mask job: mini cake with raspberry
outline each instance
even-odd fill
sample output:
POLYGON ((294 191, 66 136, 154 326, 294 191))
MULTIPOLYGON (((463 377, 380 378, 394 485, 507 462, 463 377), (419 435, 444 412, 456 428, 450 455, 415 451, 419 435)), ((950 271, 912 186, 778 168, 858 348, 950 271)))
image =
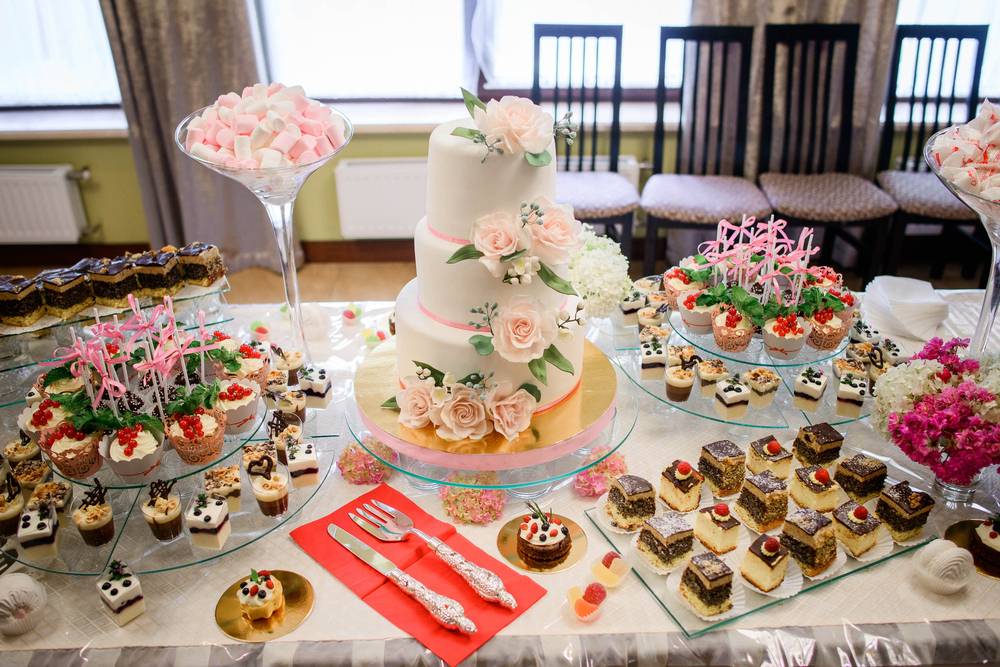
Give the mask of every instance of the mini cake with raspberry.
POLYGON ((847 494, 851 499, 858 503, 865 503, 879 496, 884 486, 887 475, 887 469, 886 464, 876 458, 859 453, 853 456, 845 458, 839 461, 835 472, 834 478, 837 483, 847 494))
POLYGON ((713 506, 702 508, 698 511, 694 526, 694 535, 706 548, 719 555, 735 550, 738 544, 740 533, 740 522, 731 512, 729 506, 725 503, 719 503, 713 506))
POLYGON ((225 424, 225 432, 232 434, 239 433, 249 430, 255 425, 258 402, 260 395, 260 388, 256 383, 248 380, 235 379, 221 381, 217 405, 226 415, 225 424))
POLYGON ((844 442, 844 436, 828 423, 824 422, 801 427, 793 444, 793 454, 803 463, 809 465, 825 465, 833 462, 840 456, 840 452, 844 442))
POLYGON ((654 516, 656 509, 654 488, 648 481, 638 476, 626 474, 612 480, 605 506, 605 511, 613 525, 623 530, 631 532, 640 528, 647 519, 654 516))
POLYGON ((983 520, 976 528, 971 537, 969 548, 973 555, 976 562, 982 566, 987 566, 993 570, 1000 569, 1000 515, 996 515, 983 520))
POLYGON ((832 565, 837 557, 837 543, 834 529, 830 518, 812 509, 799 509, 789 515, 786 519, 780 540, 782 545, 787 548, 806 576, 813 577, 820 575, 832 565))
POLYGON ((682 320, 689 332, 696 334, 709 334, 712 330, 712 318, 713 306, 699 305, 697 300, 704 290, 688 290, 681 293, 678 297, 678 305, 682 320))
POLYGON ((518 530, 516 550, 523 562, 531 567, 539 569, 549 569, 563 562, 568 557, 572 544, 569 530, 551 511, 546 515, 537 504, 529 503, 530 513, 524 516, 518 530))
POLYGON ((717 616, 730 610, 733 606, 732 595, 733 571, 725 562, 713 553, 707 552, 692 556, 682 576, 679 589, 682 596, 700 616, 717 616))
POLYGON ((744 523, 755 532, 764 533, 781 526, 788 510, 788 492, 786 482, 776 476, 767 469, 744 479, 740 495, 736 503, 736 509, 744 523))
POLYGON ((740 352, 746 349, 749 344, 754 332, 754 327, 751 321, 732 307, 721 308, 717 306, 713 313, 712 328, 716 344, 723 350, 727 352, 740 352))
POLYGON ((904 480, 883 490, 880 495, 874 511, 883 522, 896 542, 905 542, 916 538, 923 529, 935 504, 934 499, 928 494, 911 488, 909 482, 904 480))
POLYGON ((809 345, 819 350, 835 350, 847 334, 853 322, 852 315, 841 312, 836 314, 831 308, 824 308, 815 312, 808 320, 812 328, 807 340, 809 345))
POLYGON ((697 467, 704 477, 713 493, 717 497, 725 497, 733 495, 740 491, 745 472, 745 452, 730 440, 721 440, 706 444, 702 447, 697 467))
POLYGON ((780 479, 787 479, 791 470, 792 454, 781 446, 777 439, 773 435, 769 435, 751 442, 748 446, 746 464, 747 470, 754 475, 767 470, 780 479))
POLYGON ((283 611, 285 606, 285 600, 281 583, 270 571, 266 570, 259 571, 251 569, 250 577, 242 582, 236 593, 238 602, 242 612, 250 621, 254 621, 268 618, 283 611))
POLYGON ((657 570, 669 570, 689 556, 693 548, 693 529, 690 521, 684 513, 669 511, 663 514, 654 516, 644 522, 636 543, 639 554, 657 570))
POLYGON ((189 413, 178 412, 173 414, 167 421, 167 434, 176 452, 185 463, 194 464, 210 461, 218 456, 222 448, 226 425, 226 416, 223 411, 215 408, 208 409, 199 405, 189 413))
POLYGON ((828 470, 820 466, 808 466, 796 469, 793 474, 791 480, 790 492, 793 499, 798 506, 815 510, 824 513, 833 511, 838 505, 840 501, 839 489, 835 484, 828 470))
POLYGON ((873 548, 878 540, 878 530, 882 523, 874 514, 869 512, 867 508, 853 501, 848 501, 834 509, 833 516, 836 537, 852 556, 859 557, 873 548))
POLYGON ((673 510, 681 512, 691 512, 698 508, 700 501, 703 476, 686 461, 680 460, 675 460, 661 474, 659 497, 673 510))
POLYGON ((764 592, 772 591, 780 586, 784 581, 787 571, 789 551, 776 536, 760 535, 750 546, 741 563, 740 572, 744 579, 758 589, 764 592))
POLYGON ((766 350, 771 357, 781 359, 789 359, 798 355, 811 331, 811 325, 805 320, 799 319, 794 313, 766 320, 762 328, 762 334, 766 350))

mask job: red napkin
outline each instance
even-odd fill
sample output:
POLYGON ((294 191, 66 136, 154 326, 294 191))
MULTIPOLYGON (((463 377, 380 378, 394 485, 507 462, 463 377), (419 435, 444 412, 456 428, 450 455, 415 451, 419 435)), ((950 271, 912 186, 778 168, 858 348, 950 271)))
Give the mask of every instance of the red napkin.
POLYGON ((375 610, 395 625, 412 636, 450 665, 455 665, 470 655, 541 598, 547 591, 527 576, 518 573, 489 555, 458 534, 453 526, 432 517, 392 487, 382 484, 323 518, 297 528, 291 532, 292 538, 313 558, 375 610), (496 573, 517 601, 517 609, 509 610, 481 599, 461 577, 435 556, 419 538, 411 537, 402 542, 380 542, 358 527, 347 515, 357 507, 375 498, 408 515, 418 528, 442 540, 469 560, 496 573), (477 632, 470 636, 441 627, 420 604, 401 591, 382 575, 333 540, 326 531, 331 522, 375 548, 378 552, 430 588, 461 603, 467 615, 477 626, 477 632))

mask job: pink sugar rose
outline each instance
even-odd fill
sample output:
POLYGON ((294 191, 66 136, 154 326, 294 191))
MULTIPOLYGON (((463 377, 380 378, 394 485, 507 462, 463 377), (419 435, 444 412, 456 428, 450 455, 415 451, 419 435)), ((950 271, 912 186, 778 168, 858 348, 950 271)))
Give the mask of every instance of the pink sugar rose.
POLYGON ((509 441, 516 439, 520 433, 529 427, 533 413, 537 406, 537 402, 533 396, 525 390, 520 388, 512 392, 512 385, 507 382, 501 382, 491 388, 486 397, 486 406, 493 423, 493 428, 509 441))
POLYGON ((541 224, 529 224, 527 227, 533 241, 531 250, 532 254, 539 257, 541 261, 551 264, 563 264, 569 261, 571 252, 579 247, 582 224, 574 218, 572 207, 558 204, 544 198, 537 201, 543 212, 541 224))
POLYGON ((399 407, 399 423, 409 428, 420 429, 430 424, 430 417, 434 402, 432 392, 435 386, 432 379, 422 380, 416 376, 407 376, 403 381, 403 389, 396 394, 396 400, 399 407))
POLYGON ((465 385, 454 385, 449 396, 441 403, 434 407, 431 414, 431 419, 436 426, 436 434, 444 440, 455 441, 467 439, 476 440, 481 439, 493 430, 488 418, 486 407, 476 391, 465 385))
POLYGON ((500 308, 492 323, 494 348, 503 359, 515 363, 525 363, 541 357, 546 349, 555 339, 558 332, 555 314, 550 312, 537 300, 526 296, 520 296, 512 299, 500 308))
POLYGON ((540 153, 546 150, 553 141, 553 117, 528 99, 514 96, 504 96, 499 100, 490 100, 484 109, 477 107, 474 112, 474 120, 477 127, 490 143, 499 141, 499 145, 505 153, 540 153))
POLYGON ((512 254, 525 246, 525 238, 519 223, 512 214, 505 212, 494 212, 481 217, 473 223, 472 232, 472 241, 476 249, 484 255, 479 260, 490 272, 495 278, 501 278, 507 272, 501 261, 501 257, 512 254))

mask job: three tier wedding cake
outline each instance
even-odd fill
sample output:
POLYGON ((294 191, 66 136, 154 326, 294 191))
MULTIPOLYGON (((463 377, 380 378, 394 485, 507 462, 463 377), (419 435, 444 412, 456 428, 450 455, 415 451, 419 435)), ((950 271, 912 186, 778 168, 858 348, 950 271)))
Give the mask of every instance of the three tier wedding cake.
POLYGON ((532 414, 558 404, 578 389, 583 357, 582 304, 566 278, 569 259, 578 246, 581 227, 570 207, 555 203, 555 137, 572 141, 574 133, 567 117, 554 124, 552 116, 525 98, 508 97, 484 103, 463 90, 471 117, 442 124, 432 132, 429 145, 427 212, 414 231, 417 277, 403 288, 396 301, 397 370, 402 389, 386 405, 400 409, 399 423, 413 429, 432 428, 445 440, 480 439, 495 431, 511 441, 528 428, 532 414))

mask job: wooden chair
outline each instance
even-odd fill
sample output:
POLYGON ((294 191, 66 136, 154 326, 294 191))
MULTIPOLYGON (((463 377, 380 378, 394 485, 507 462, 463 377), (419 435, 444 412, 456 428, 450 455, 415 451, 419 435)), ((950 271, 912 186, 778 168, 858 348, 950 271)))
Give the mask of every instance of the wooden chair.
POLYGON ((559 167, 557 174, 557 201, 573 205, 576 218, 584 222, 605 226, 610 235, 613 229, 627 258, 631 253, 634 213, 640 203, 637 188, 623 176, 617 173, 620 147, 621 65, 622 25, 563 25, 535 24, 534 29, 534 66, 532 100, 538 104, 551 101, 554 119, 558 120, 567 111, 573 111, 573 121, 578 123, 577 137, 571 147, 560 146, 559 167), (598 117, 599 103, 610 101, 610 125, 607 135, 608 170, 598 171, 598 117), (555 61, 551 87, 542 88, 540 66, 542 40, 555 40, 555 61), (602 65, 613 67, 612 84, 607 86, 602 65), (612 63, 603 62, 601 56, 610 46, 613 54, 612 63), (565 78, 559 63, 565 63, 565 78), (606 43, 613 40, 613 47, 606 43))
POLYGON ((646 215, 646 232, 644 250, 644 274, 654 274, 657 250, 658 230, 682 228, 713 228, 721 219, 740 220, 744 214, 766 219, 771 210, 768 201, 753 182, 743 178, 746 146, 748 94, 753 27, 718 26, 664 27, 660 31, 659 74, 656 95, 657 112, 654 139, 653 174, 644 186, 640 204, 646 215), (665 145, 664 108, 667 102, 666 85, 668 46, 671 42, 681 44, 680 116, 673 173, 664 175, 665 145))
POLYGON ((886 193, 865 178, 847 173, 852 142, 854 92, 859 26, 855 24, 770 24, 765 27, 765 52, 761 118, 759 183, 776 215, 795 225, 818 227, 825 229, 819 263, 830 263, 835 240, 841 238, 859 251, 859 263, 865 284, 874 276, 880 264, 896 204, 886 193), (775 105, 784 110, 784 122, 776 130, 775 105), (848 227, 862 227, 863 233, 860 240, 846 231, 848 227), (779 48, 784 58, 783 67, 778 67, 779 48), (775 151, 772 142, 777 139, 780 145, 775 151), (782 86, 784 94, 775 95, 782 86))
MULTIPOLYGON (((987 262, 991 247, 979 222, 978 216, 949 191, 930 170, 923 158, 924 144, 930 136, 943 127, 971 120, 975 115, 979 99, 979 86, 988 30, 988 25, 901 25, 897 27, 885 104, 877 177, 878 184, 894 198, 900 208, 893 217, 891 239, 886 264, 886 273, 896 274, 908 225, 917 223, 941 225, 941 248, 949 247, 947 241, 965 236, 976 244, 987 262), (900 98, 900 58, 905 43, 916 47, 910 93, 900 98), (902 141, 902 154, 892 160, 894 142, 897 138, 896 113, 899 104, 908 105, 908 115, 902 141), (966 72, 971 83, 967 95, 961 97, 955 92, 961 65, 969 63, 973 68, 966 72), (940 55, 935 91, 931 95, 936 54, 940 55), (955 118, 955 103, 965 104, 965 113, 959 118, 955 118), (962 228, 972 224, 975 231, 972 236, 962 228), (921 53, 927 53, 926 67, 921 67, 921 53), (966 56, 975 54, 973 59, 962 60, 963 50, 966 56), (947 118, 942 117, 947 106, 947 118)), ((932 267, 932 277, 939 278, 943 270, 945 256, 942 251, 932 267)), ((971 279, 974 274, 977 262, 965 261, 962 274, 971 279)), ((988 270, 983 270, 981 286, 985 287, 988 270)))

